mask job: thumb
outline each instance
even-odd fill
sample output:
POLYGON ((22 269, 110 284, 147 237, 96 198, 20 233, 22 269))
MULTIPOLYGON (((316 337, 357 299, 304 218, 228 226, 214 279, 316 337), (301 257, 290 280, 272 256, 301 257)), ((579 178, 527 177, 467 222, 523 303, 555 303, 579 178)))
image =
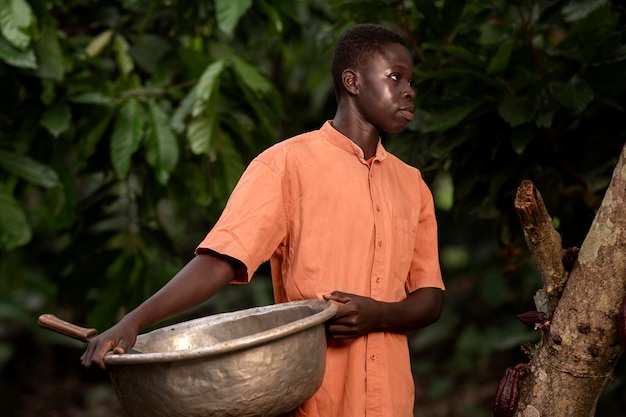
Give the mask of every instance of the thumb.
POLYGON ((114 355, 115 354, 124 354, 128 352, 132 348, 132 344, 125 340, 121 340, 118 344, 113 350, 114 355))
POLYGON ((351 299, 347 294, 339 291, 335 291, 329 294, 324 294, 323 297, 326 300, 331 300, 336 301, 342 303, 346 303, 352 300, 351 299))

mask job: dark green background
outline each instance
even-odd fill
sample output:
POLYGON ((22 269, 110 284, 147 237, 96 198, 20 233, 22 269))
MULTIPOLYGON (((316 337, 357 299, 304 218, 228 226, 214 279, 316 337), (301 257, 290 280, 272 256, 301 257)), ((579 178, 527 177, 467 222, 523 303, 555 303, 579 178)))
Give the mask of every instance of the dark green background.
MULTIPOLYGON (((357 22, 378 22, 404 34, 411 44, 415 57, 416 120, 401 134, 383 138, 387 148, 422 171, 435 195, 440 226, 441 261, 447 286, 445 311, 437 324, 410 335, 419 416, 489 416, 494 390, 506 367, 527 360, 519 345, 538 342, 540 335, 519 323, 514 315, 534 308, 532 298, 541 283, 528 254, 513 206, 516 188, 524 178, 537 185, 566 247, 580 246, 603 196, 626 136, 623 124, 626 101, 626 15, 623 3, 597 0, 545 1, 365 1, 267 0, 175 1, 0 0, 0 371, 0 408, 2 416, 120 416, 105 374, 80 368, 78 359, 84 346, 36 327, 37 315, 48 311, 83 325, 104 329, 166 282, 192 255, 194 248, 215 221, 241 172, 252 157, 276 141, 316 127, 333 116, 335 106, 329 69, 332 49, 339 32, 357 22)), ((271 285, 265 265, 250 285, 229 288, 209 302, 179 319, 271 303, 271 285)), ((621 360, 600 401, 596 416, 623 416, 626 409, 626 367, 621 360)))

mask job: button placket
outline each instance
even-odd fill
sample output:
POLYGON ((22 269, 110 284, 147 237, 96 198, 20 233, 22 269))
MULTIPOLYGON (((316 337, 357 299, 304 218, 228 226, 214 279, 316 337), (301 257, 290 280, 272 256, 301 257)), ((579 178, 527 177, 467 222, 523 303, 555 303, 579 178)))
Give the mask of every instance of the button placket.
POLYGON ((384 293, 384 288, 381 287, 384 262, 385 257, 383 236, 385 235, 385 222, 382 210, 382 205, 380 193, 380 188, 375 180, 378 176, 374 177, 374 171, 380 169, 379 165, 374 163, 370 169, 370 192, 373 211, 374 209, 374 225, 375 229, 374 242, 374 256, 370 280, 371 284, 370 289, 370 295, 376 299, 380 299, 384 293))

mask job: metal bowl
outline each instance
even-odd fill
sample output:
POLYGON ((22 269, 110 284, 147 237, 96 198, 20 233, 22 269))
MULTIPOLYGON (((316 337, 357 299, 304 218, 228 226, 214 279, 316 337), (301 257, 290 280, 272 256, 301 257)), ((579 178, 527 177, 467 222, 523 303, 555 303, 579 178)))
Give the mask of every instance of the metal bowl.
POLYGON ((281 415, 294 409, 315 393, 321 385, 325 368, 326 342, 324 322, 331 318, 337 310, 337 303, 320 300, 304 300, 214 315, 161 328, 137 337, 135 349, 142 352, 122 355, 109 354, 104 358, 115 391, 122 406, 129 417, 268 417, 281 415))

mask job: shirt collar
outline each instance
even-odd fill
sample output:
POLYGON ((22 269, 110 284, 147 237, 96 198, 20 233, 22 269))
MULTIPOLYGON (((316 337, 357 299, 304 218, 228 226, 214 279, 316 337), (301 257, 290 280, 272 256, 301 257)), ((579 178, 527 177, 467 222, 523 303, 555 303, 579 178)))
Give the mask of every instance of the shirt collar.
MULTIPOLYGON (((363 162, 365 161, 362 149, 346 136, 341 133, 332 126, 332 120, 329 120, 324 123, 320 129, 320 131, 326 139, 334 145, 349 153, 353 154, 363 162)), ((374 160, 383 160, 387 157, 387 153, 382 144, 381 140, 379 139, 374 160)))

